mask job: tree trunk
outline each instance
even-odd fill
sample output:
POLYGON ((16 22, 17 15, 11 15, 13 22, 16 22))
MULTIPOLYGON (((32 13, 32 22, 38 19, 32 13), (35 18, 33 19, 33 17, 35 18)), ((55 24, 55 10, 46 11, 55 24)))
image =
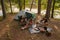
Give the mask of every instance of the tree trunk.
POLYGON ((24 1, 24 10, 25 8, 25 0, 24 1))
POLYGON ((31 7, 30 8, 30 12, 31 10, 32 9, 34 0, 32 0, 31 7))
POLYGON ((18 0, 18 5, 19 3, 20 12, 22 9, 22 4, 21 0, 18 0))
POLYGON ((45 18, 49 19, 50 15, 51 6, 52 2, 52 0, 48 0, 47 5, 46 13, 45 18))
POLYGON ((53 18, 54 9, 55 3, 56 0, 53 1, 52 11, 51 18, 53 18))
POLYGON ((11 14, 14 13, 12 11, 12 7, 11 0, 9 0, 10 4, 11 14))
POLYGON ((4 4, 4 0, 1 0, 1 4, 3 13, 3 17, 5 20, 6 16, 6 13, 4 4))
POLYGON ((38 0, 38 14, 42 13, 41 12, 41 0, 38 0))

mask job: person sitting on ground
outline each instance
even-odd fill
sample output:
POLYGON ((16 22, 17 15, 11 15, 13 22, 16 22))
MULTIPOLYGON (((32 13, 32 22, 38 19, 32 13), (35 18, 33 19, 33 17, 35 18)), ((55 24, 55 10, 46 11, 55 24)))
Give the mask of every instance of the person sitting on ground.
POLYGON ((47 23, 48 21, 48 19, 46 18, 44 18, 44 23, 47 23))
POLYGON ((22 27, 21 28, 21 29, 25 29, 28 28, 28 21, 26 17, 25 17, 23 22, 24 22, 25 25, 22 27))
POLYGON ((47 18, 43 18, 40 22, 40 25, 45 26, 43 25, 48 24, 48 22, 47 18))
MULTIPOLYGON (((37 27, 40 29, 40 32, 46 32, 51 33, 51 31, 52 29, 48 27, 48 23, 45 23, 42 28, 41 26, 37 27)), ((39 25, 38 23, 37 25, 39 25)))
POLYGON ((42 18, 44 19, 41 20, 39 21, 45 23, 48 22, 47 18, 42 18))
POLYGON ((51 34, 52 28, 49 28, 47 22, 44 27, 43 27, 47 36, 51 36, 51 34))
POLYGON ((33 20, 31 27, 29 29, 30 33, 39 33, 40 31, 37 27, 36 22, 33 20))
POLYGON ((18 21, 26 23, 27 19, 26 17, 22 16, 19 17, 20 20, 18 21))
POLYGON ((20 21, 20 26, 24 26, 25 24, 24 19, 23 17, 20 21))
POLYGON ((26 25, 20 29, 25 29, 30 27, 28 26, 31 26, 33 22, 32 18, 29 20, 28 21, 26 17, 25 19, 26 25))
POLYGON ((24 27, 20 28, 23 29, 29 28, 29 26, 31 26, 33 22, 32 18, 28 20, 26 17, 24 21, 26 23, 24 27))

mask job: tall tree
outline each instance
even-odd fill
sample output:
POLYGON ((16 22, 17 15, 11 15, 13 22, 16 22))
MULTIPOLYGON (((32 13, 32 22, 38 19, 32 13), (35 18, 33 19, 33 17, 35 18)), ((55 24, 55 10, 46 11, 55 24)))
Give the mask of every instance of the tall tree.
POLYGON ((42 13, 41 12, 41 0, 38 0, 38 14, 42 13))
POLYGON ((22 9, 22 0, 18 0, 18 5, 19 3, 20 12, 22 9))
POLYGON ((1 0, 1 4, 3 13, 3 17, 5 20, 6 16, 6 12, 5 9, 4 0, 1 0))
POLYGON ((47 5, 46 13, 45 18, 49 19, 50 15, 51 6, 52 4, 52 0, 48 0, 47 5))
POLYGON ((25 8, 25 0, 24 1, 24 10, 25 8))
POLYGON ((30 12, 31 10, 32 9, 34 0, 32 0, 31 7, 30 8, 30 12))
POLYGON ((11 0, 9 0, 11 12, 12 15, 13 11, 12 13, 12 7, 11 0))
POLYGON ((54 8, 56 0, 53 0, 52 12, 51 17, 52 18, 53 18, 54 8))

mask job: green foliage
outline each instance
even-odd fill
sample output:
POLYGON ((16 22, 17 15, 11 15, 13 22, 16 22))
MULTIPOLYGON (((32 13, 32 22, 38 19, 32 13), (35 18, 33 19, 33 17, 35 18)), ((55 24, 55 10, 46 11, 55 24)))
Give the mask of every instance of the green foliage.
MULTIPOLYGON (((46 9, 47 5, 47 0, 41 0, 41 4, 42 8, 41 6, 42 9, 46 9)), ((32 0, 25 0, 25 3, 26 7, 30 7, 31 5, 32 0)), ((56 0, 55 9, 59 9, 60 7, 60 0, 56 0)), ((19 9, 18 0, 11 0, 12 5, 16 5, 19 9)), ((7 11, 9 7, 9 0, 4 0, 5 4, 5 7, 7 11)), ((35 0, 36 4, 36 9, 38 5, 38 0, 35 0)), ((24 0, 20 0, 23 7, 24 3, 24 0)), ((0 6, 1 4, 1 0, 0 1, 0 6)))
POLYGON ((60 3, 60 0, 56 0, 57 3, 60 3))

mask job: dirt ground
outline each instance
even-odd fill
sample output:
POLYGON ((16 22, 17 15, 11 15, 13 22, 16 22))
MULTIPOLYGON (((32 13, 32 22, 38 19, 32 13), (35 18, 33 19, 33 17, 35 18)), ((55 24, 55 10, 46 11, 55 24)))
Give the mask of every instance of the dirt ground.
POLYGON ((60 40, 60 21, 52 19, 51 19, 49 23, 49 28, 50 26, 53 30, 52 31, 52 35, 49 37, 48 37, 44 34, 41 33, 37 34, 29 34, 31 33, 27 30, 29 29, 24 30, 20 30, 20 27, 18 22, 13 20, 13 19, 15 15, 9 14, 8 14, 6 19, 0 22, 0 40, 60 40))

